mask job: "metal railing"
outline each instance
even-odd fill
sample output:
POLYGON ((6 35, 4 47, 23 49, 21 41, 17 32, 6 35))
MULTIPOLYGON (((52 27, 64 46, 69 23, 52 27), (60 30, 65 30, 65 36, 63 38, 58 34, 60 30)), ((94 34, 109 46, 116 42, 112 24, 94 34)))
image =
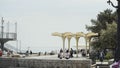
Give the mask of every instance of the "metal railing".
POLYGON ((12 33, 6 32, 8 33, 0 33, 0 39, 11 39, 16 40, 17 38, 17 33, 12 33))

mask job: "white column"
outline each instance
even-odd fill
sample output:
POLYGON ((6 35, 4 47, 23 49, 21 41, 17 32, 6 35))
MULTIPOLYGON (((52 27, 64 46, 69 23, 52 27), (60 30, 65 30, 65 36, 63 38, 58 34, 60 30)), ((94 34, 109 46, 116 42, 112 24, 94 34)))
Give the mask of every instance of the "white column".
POLYGON ((63 57, 65 57, 65 37, 62 37, 63 43, 63 57))
POLYGON ((78 47, 79 37, 76 37, 76 57, 78 57, 78 47))
POLYGON ((68 38, 68 48, 70 52, 70 42, 71 38, 68 38))

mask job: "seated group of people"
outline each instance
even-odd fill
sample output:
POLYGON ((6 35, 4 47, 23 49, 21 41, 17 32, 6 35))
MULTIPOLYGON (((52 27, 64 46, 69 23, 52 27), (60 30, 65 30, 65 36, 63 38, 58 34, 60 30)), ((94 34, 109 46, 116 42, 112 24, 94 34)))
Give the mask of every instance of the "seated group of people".
POLYGON ((61 48, 59 55, 58 53, 58 58, 63 59, 61 58, 65 58, 68 59, 73 57, 73 52, 72 47, 70 51, 68 50, 65 51, 65 54, 63 54, 63 50, 61 48))

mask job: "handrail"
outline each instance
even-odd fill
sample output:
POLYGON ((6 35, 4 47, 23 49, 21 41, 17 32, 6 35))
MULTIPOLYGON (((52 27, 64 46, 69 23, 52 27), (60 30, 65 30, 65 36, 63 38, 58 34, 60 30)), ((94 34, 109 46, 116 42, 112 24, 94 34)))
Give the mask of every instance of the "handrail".
POLYGON ((17 39, 17 33, 12 33, 6 32, 8 33, 0 33, 0 39, 3 39, 1 38, 6 39, 13 39, 13 40, 17 39), (2 36, 3 34, 3 38, 2 36))

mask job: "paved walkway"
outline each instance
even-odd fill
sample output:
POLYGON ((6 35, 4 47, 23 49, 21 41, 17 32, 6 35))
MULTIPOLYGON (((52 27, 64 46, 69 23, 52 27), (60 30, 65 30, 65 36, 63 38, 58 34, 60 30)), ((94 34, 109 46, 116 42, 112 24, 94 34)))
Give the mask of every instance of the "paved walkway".
MULTIPOLYGON (((27 59, 51 59, 54 60, 52 59, 57 60, 59 59, 57 56, 57 55, 45 55, 41 56, 37 56, 25 57, 27 59)), ((79 54, 77 59, 76 55, 74 55, 74 57, 67 60, 84 60, 88 58, 84 57, 83 57, 80 55, 79 54)), ((64 60, 66 58, 63 58, 59 60, 64 60)))

